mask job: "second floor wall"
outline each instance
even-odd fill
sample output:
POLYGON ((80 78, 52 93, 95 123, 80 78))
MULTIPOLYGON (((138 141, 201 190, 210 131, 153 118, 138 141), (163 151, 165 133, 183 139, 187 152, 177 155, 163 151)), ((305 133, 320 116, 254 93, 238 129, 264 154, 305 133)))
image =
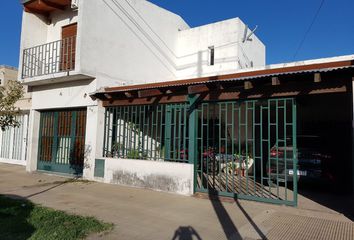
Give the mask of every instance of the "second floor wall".
POLYGON ((246 25, 238 18, 194 28, 190 28, 181 17, 144 0, 129 0, 125 1, 117 0, 79 0, 78 9, 73 9, 69 6, 64 10, 52 11, 46 15, 24 11, 22 29, 20 69, 20 79, 29 85, 33 84, 38 85, 46 83, 69 81, 80 79, 97 79, 96 87, 124 85, 153 82, 158 82, 186 78, 191 78, 235 72, 239 69, 265 65, 265 48, 261 41, 253 34, 252 41, 241 42, 245 29, 250 32, 246 25), (65 40, 63 35, 64 27, 77 23, 75 37, 71 40, 65 40), (211 49, 213 49, 213 64, 211 64, 211 49))
MULTIPOLYGON (((47 78, 56 73, 60 72, 63 68, 64 56, 63 52, 73 52, 69 55, 75 60, 75 56, 76 49, 71 48, 74 44, 76 48, 76 36, 72 37, 68 39, 63 36, 63 27, 69 25, 74 24, 78 22, 78 12, 68 8, 69 9, 58 11, 54 11, 45 16, 42 15, 24 11, 23 13, 21 39, 21 45, 19 71, 19 78, 25 80, 29 78, 38 77, 47 78), (70 46, 70 49, 65 49, 70 46)), ((74 70, 76 68, 72 66, 70 70, 74 70)))

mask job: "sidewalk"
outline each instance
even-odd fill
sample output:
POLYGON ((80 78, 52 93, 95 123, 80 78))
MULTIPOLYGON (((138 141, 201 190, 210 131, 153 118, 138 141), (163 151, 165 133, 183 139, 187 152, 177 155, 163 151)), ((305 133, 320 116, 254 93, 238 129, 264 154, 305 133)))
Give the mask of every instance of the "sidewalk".
POLYGON ((265 238, 276 239, 354 239, 354 223, 341 214, 303 198, 300 198, 300 208, 295 208, 247 201, 229 202, 211 201, 207 199, 188 197, 142 189, 131 188, 113 185, 82 181, 68 182, 66 178, 38 173, 32 174, 26 173, 23 167, 0 164, 0 193, 17 197, 23 197, 45 206, 77 214, 94 216, 102 220, 114 223, 116 228, 106 236, 90 236, 89 239, 150 239, 154 240, 163 239, 257 239, 265 238))

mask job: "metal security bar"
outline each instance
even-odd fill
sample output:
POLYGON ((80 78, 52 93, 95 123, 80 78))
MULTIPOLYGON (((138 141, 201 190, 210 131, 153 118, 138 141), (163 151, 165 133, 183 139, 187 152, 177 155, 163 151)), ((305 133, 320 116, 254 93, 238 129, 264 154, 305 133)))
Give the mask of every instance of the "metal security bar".
POLYGON ((268 100, 237 101, 229 102, 207 102, 200 104, 197 110, 197 157, 195 169, 196 185, 196 191, 205 192, 238 198, 291 205, 297 205, 297 180, 296 139, 296 107, 294 99, 270 99, 268 100))
POLYGON ((22 77, 23 79, 33 77, 51 74, 62 72, 71 71, 75 69, 75 63, 76 41, 76 36, 67 38, 30 48, 28 48, 23 50, 22 77))
POLYGON ((39 143, 39 150, 38 169, 42 170, 74 174, 80 174, 82 173, 85 154, 85 141, 86 119, 86 109, 80 109, 78 110, 46 111, 41 113, 39 143))
POLYGON ((20 123, 19 127, 12 128, 8 128, 3 131, 0 131, 0 158, 8 160, 15 160, 24 161, 26 160, 27 144, 28 127, 29 115, 28 113, 23 113, 16 116, 15 115, 15 119, 20 123))
POLYGON ((181 104, 155 105, 125 106, 119 106, 106 108, 105 119, 105 126, 104 147, 103 152, 105 157, 135 159, 161 161, 188 162, 188 119, 187 104, 183 103, 181 104))

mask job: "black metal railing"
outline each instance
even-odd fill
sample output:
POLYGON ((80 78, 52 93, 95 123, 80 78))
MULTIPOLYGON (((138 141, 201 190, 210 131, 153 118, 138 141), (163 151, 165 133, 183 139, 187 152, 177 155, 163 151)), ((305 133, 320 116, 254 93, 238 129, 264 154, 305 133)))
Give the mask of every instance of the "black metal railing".
POLYGON ((71 71, 75 69, 76 38, 77 36, 73 36, 68 38, 29 48, 23 50, 22 77, 23 79, 33 77, 40 76, 62 72, 71 71))

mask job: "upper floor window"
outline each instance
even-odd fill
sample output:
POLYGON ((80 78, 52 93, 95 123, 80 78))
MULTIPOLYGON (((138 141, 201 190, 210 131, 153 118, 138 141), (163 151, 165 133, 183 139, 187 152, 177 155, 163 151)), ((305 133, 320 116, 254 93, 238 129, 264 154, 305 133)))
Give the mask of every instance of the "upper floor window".
POLYGON ((209 65, 212 66, 215 64, 215 50, 214 46, 210 46, 209 48, 208 46, 209 58, 209 65))

